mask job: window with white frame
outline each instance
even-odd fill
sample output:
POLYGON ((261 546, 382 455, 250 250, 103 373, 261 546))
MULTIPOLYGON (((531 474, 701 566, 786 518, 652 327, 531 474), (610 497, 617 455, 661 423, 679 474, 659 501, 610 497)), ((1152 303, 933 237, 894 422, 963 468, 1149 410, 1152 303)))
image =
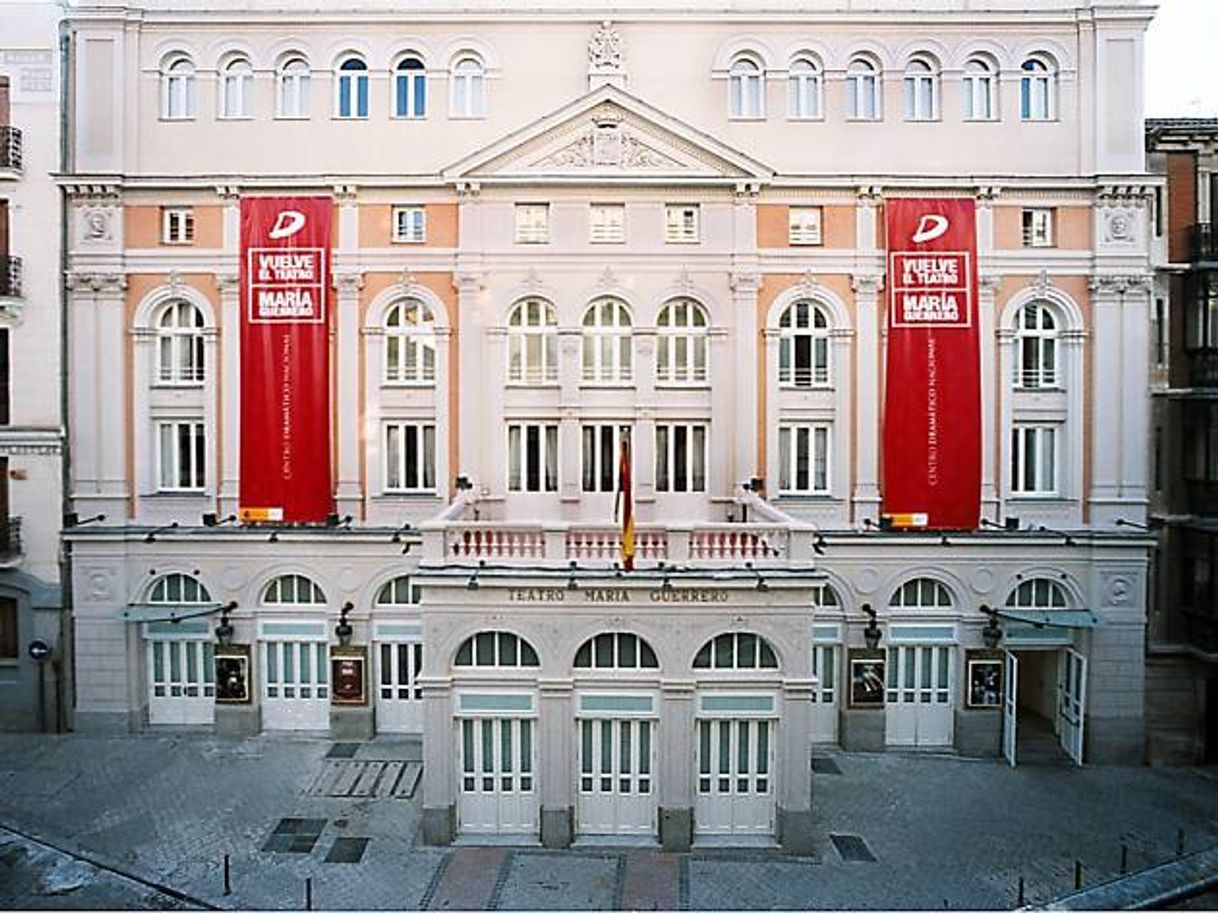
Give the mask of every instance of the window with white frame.
POLYGON ((520 302, 513 308, 508 321, 508 382, 530 384, 549 384, 557 381, 557 321, 555 308, 550 302, 537 298, 529 298, 520 302))
POLYGON ((436 489, 435 468, 436 431, 433 424, 402 421, 392 421, 384 424, 385 488, 386 492, 432 492, 436 489))
POLYGON ((277 116, 283 118, 306 118, 309 114, 309 104, 311 73, 308 63, 302 56, 291 56, 284 60, 277 75, 277 116))
POLYGON ((266 605, 324 605, 327 599, 320 587, 313 580, 298 574, 288 574, 277 577, 268 583, 263 593, 262 603, 266 605))
POLYGON ((1021 212, 1022 245, 1026 248, 1049 248, 1054 246, 1053 216, 1054 212, 1052 208, 1023 208, 1021 212))
POLYGON ((671 204, 666 206, 665 239, 667 243, 697 243, 699 239, 699 205, 671 204))
POLYGON ((1052 309, 1043 302, 1030 302, 1022 307, 1017 314, 1015 334, 1016 342, 1016 386, 1023 389, 1056 388, 1059 383, 1058 360, 1058 325, 1052 309))
POLYGON ((508 489, 512 491, 533 492, 555 492, 558 487, 558 426, 554 424, 511 423, 507 425, 508 469, 508 489))
POLYGON ((161 74, 162 90, 162 117, 167 120, 192 119, 195 115, 195 68, 193 63, 188 57, 179 55, 166 60, 161 74))
POLYGON ((905 583, 894 592, 889 604, 890 608, 919 609, 947 609, 953 607, 953 599, 947 586, 939 581, 929 578, 916 578, 905 583))
POLYGON ((1057 449, 1056 445, 1057 427, 1052 425, 1018 424, 1011 429, 1011 489, 1013 493, 1023 495, 1053 496, 1057 494, 1057 449))
POLYGON ((848 118, 856 120, 877 120, 880 115, 879 92, 879 69, 875 63, 864 57, 855 57, 848 64, 846 76, 846 105, 848 118))
POLYGON ((396 64, 394 76, 394 116, 398 118, 418 119, 426 116, 426 74, 423 62, 419 57, 407 56, 396 64))
POLYGON ((162 384, 195 385, 202 383, 205 376, 204 347, 204 320, 201 311, 192 303, 182 300, 174 300, 163 307, 156 322, 157 348, 157 382, 162 384))
POLYGON ((421 589, 418 585, 413 583, 410 577, 404 575, 395 577, 382 585, 377 594, 375 601, 377 607, 389 607, 410 606, 418 604, 421 600, 421 589))
POLYGON ((624 234, 624 224, 625 206, 621 204, 591 204, 589 214, 589 239, 591 243, 623 243, 625 239, 624 234))
POLYGON ((385 360, 384 381, 390 384, 432 384, 435 379, 436 341, 434 318, 430 308, 416 299, 406 299, 392 304, 386 315, 384 344, 385 360))
POLYGON ((830 426, 826 424, 783 424, 779 430, 779 456, 780 494, 829 494, 829 482, 830 426))
POLYGON ((210 603, 212 599, 204 585, 194 577, 179 573, 171 573, 158 578, 150 590, 148 601, 154 604, 166 604, 170 605, 191 604, 197 605, 210 603))
POLYGON ((1039 577, 1022 581, 1010 594, 1005 603, 1007 607, 1051 610, 1068 608, 1068 601, 1065 589, 1060 583, 1049 578, 1039 577))
POLYGON ((810 57, 798 57, 790 63, 788 78, 788 116, 793 119, 818 119, 822 116, 823 102, 823 76, 821 67, 815 59, 810 57))
POLYGON ((521 203, 514 206, 515 225, 515 243, 532 244, 543 244, 549 242, 549 205, 545 203, 521 203))
POLYGON ((157 422, 158 470, 158 490, 165 492, 201 492, 205 486, 206 442, 203 421, 170 420, 157 422))
POLYGON ((702 384, 708 379, 707 365, 709 326, 707 316, 701 305, 691 299, 679 298, 666 302, 657 319, 656 361, 656 382, 663 385, 702 384))
POLYGON ((426 215, 424 206, 393 206, 392 211, 393 238, 394 243, 423 243, 426 239, 426 215))
POLYGON ((750 57, 741 56, 733 60, 729 69, 729 109, 732 117, 741 118, 759 118, 763 116, 764 108, 763 71, 759 63, 750 57))
POLYGON ((484 631, 471 636, 462 643, 456 652, 453 664, 459 667, 477 666, 484 667, 538 667, 540 663, 535 649, 525 640, 514 634, 507 632, 484 631))
POLYGON ((789 227, 788 240, 790 245, 820 245, 822 241, 822 207, 810 206, 791 206, 788 211, 789 219, 789 227))
POLYGON ((912 121, 928 121, 938 119, 938 68, 931 60, 921 57, 914 57, 908 63, 905 70, 903 81, 905 104, 905 119, 912 121))
POLYGON ((830 360, 829 349, 830 325, 824 309, 810 300, 802 299, 789 305, 781 316, 779 323, 779 380, 782 385, 803 388, 827 385, 830 380, 830 360))
POLYGON ((1056 73, 1048 60, 1040 56, 1033 56, 1022 62, 1020 82, 1021 119, 1025 121, 1045 121, 1055 118, 1055 91, 1056 73))
POLYGON ((582 380, 586 383, 624 384, 632 381, 632 325, 630 312, 624 302, 614 298, 603 298, 592 303, 585 313, 581 335, 582 355, 582 380))
POLYGON ((963 94, 963 116, 966 121, 989 121, 997 118, 997 83, 996 66, 984 57, 973 57, 966 61, 962 78, 963 94))
POLYGON ((369 103, 368 97, 369 87, 368 65, 359 57, 352 56, 344 60, 339 66, 335 74, 336 83, 335 96, 335 116, 344 119, 367 118, 369 103))
POLYGON ((656 443, 656 490, 660 492, 703 492, 706 486, 706 426, 702 424, 665 424, 655 425, 656 443))
POLYGON ((221 117, 229 119, 247 118, 251 116, 253 96, 253 70, 249 60, 243 57, 237 57, 228 62, 222 72, 221 99, 221 117))
POLYGON ((769 642, 758 634, 746 632, 731 632, 717 635, 701 647, 695 656, 692 665, 693 669, 777 669, 778 665, 776 654, 769 642))
POLYGON ((193 243, 195 234, 195 224, 193 207, 161 207, 161 215, 162 233, 161 240, 163 244, 175 244, 184 245, 193 243))
POLYGON ((655 669, 659 667, 657 656, 649 643, 635 634, 627 632, 605 632, 588 639, 576 651, 573 667, 579 669, 655 669))
POLYGON ((481 60, 471 55, 461 56, 454 64, 451 73, 451 101, 450 116, 460 118, 474 118, 486 116, 485 68, 481 60))
MULTIPOLYGON (((620 458, 623 442, 629 447, 631 439, 631 427, 627 425, 608 423, 588 424, 582 425, 582 490, 586 492, 617 492, 619 485, 620 458)), ((633 460, 633 448, 629 449, 633 460)))

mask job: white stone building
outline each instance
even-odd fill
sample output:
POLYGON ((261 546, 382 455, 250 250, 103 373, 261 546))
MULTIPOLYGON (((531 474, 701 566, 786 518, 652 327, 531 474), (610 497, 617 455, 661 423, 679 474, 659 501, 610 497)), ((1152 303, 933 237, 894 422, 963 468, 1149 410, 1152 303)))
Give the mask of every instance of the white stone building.
POLYGON ((69 702, 70 629, 64 622, 60 581, 60 515, 62 507, 63 425, 61 402, 61 276, 60 193, 54 178, 60 162, 60 64, 58 23, 62 11, 58 3, 0 1, 0 202, 0 728, 57 730, 65 724, 64 712, 69 702), (53 651, 40 664, 29 656, 29 645, 39 640, 53 651))
POLYGON ((72 73, 68 207, 74 511, 107 519, 72 531, 78 727, 195 723, 229 731, 423 732, 426 837, 516 833, 554 845, 612 833, 652 837, 673 848, 701 838, 777 839, 797 851, 809 840, 811 745, 953 749, 1014 760, 1045 738, 1080 761, 1141 760, 1147 538, 1114 521, 1146 519, 1149 200, 1140 111, 1142 35, 1154 7, 1094 0, 1003 1, 867 2, 616 4, 576 11, 563 4, 388 4, 311 2, 299 14, 219 1, 184 12, 152 0, 139 6, 78 2, 67 18, 72 73), (881 530, 887 199, 930 196, 975 200, 979 277, 982 527, 953 534, 881 530), (308 528, 226 522, 239 508, 240 199, 300 194, 334 198, 332 380, 335 517, 308 528), (211 666, 215 612, 228 604, 234 642, 250 647, 251 702, 216 706, 211 666), (368 705, 333 705, 327 667, 341 617, 372 659, 368 705), (637 570, 617 571, 616 454, 632 441, 637 570), (984 607, 997 609, 1002 651, 986 648, 984 607))

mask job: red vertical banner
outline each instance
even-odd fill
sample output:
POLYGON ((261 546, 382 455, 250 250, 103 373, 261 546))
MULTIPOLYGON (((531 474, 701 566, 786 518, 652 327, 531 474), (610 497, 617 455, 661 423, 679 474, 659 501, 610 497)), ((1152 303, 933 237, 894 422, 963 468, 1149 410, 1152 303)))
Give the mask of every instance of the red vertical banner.
POLYGON ((329 349, 329 274, 332 201, 327 197, 258 197, 242 199, 240 285, 242 313, 241 334, 240 518, 245 521, 321 522, 334 510, 331 464, 329 349))
POLYGON ((883 511, 895 528, 974 529, 978 525, 980 510, 981 456, 980 391, 975 213, 972 199, 894 199, 885 201, 888 251, 888 292, 886 389, 883 425, 883 511))

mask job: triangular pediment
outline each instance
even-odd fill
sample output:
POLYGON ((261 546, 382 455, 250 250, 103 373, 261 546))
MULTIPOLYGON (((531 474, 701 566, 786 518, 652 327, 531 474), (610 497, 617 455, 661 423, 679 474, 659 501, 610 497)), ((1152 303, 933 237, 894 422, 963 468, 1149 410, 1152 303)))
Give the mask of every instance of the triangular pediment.
POLYGON ((735 149, 615 87, 606 85, 459 161, 443 172, 451 180, 495 183, 597 181, 687 181, 702 183, 767 181, 773 174, 771 169, 735 149))

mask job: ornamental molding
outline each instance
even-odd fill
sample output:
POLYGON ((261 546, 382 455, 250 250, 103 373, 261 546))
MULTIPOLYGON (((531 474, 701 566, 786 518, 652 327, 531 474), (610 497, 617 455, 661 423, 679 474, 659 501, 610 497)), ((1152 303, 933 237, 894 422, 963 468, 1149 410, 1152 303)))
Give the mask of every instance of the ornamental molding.
POLYGON ((590 70, 594 72, 619 71, 624 67, 623 43, 619 32, 611 21, 606 20, 601 22, 594 30, 588 42, 588 61, 590 70))
POLYGON ((576 140, 532 163, 534 168, 575 168, 584 169, 609 167, 623 169, 686 169, 687 165, 639 138, 636 132, 624 128, 618 116, 596 117, 592 124, 583 130, 576 140))
POLYGON ((71 200, 77 202, 89 202, 108 203, 112 205, 119 205, 121 194, 121 185, 116 182, 69 182, 61 185, 66 196, 71 200))
POLYGON ((79 208, 77 240, 84 245, 108 244, 116 239, 115 227, 120 209, 119 202, 115 200, 83 206, 79 208))
POLYGON ((883 284, 884 278, 882 274, 853 274, 851 278, 851 286, 856 295, 878 295, 883 288, 883 284))
POLYGON ((117 294, 123 292, 127 289, 127 279, 124 274, 114 273, 80 272, 73 271, 67 274, 67 282, 69 290, 74 292, 113 293, 117 294))
POLYGON ((1098 186, 1096 193, 1096 200, 1101 207, 1142 208, 1148 208, 1153 197, 1153 186, 1142 184, 1107 184, 1098 186))

